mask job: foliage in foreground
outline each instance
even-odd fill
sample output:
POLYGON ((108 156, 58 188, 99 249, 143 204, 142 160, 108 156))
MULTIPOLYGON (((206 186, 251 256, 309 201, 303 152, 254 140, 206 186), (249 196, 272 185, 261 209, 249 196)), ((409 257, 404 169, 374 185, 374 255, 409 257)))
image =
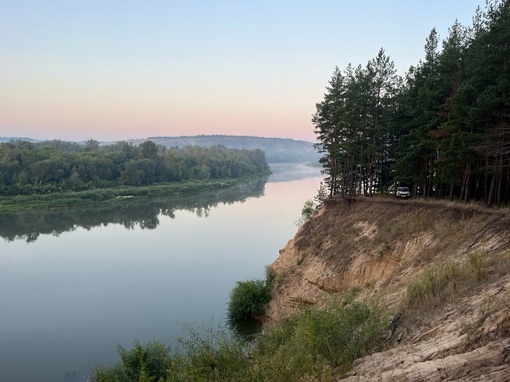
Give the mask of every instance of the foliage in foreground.
POLYGON ((106 367, 96 369, 91 378, 91 382, 194 381, 332 381, 334 376, 349 370, 354 360, 368 353, 380 344, 381 338, 387 319, 379 314, 377 309, 361 303, 349 301, 331 303, 325 310, 307 309, 286 321, 278 324, 265 335, 261 335, 252 343, 245 342, 236 337, 229 336, 222 330, 208 330, 204 334, 188 328, 188 337, 179 339, 181 350, 173 353, 160 342, 151 342, 145 345, 135 342, 133 348, 129 350, 119 348, 120 361, 116 364, 106 367))

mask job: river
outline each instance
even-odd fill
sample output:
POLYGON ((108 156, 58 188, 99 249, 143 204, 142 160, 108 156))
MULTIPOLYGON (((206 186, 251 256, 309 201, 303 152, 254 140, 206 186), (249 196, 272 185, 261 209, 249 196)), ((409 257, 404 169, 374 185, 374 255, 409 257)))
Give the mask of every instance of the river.
POLYGON ((319 169, 298 165, 272 165, 273 176, 228 190, 139 202, 127 200, 114 203, 103 203, 92 208, 1 214, 0 222, 0 380, 12 382, 53 382, 84 381, 93 367, 118 361, 117 345, 129 348, 134 339, 144 343, 151 340, 160 340, 173 346, 177 337, 185 334, 183 323, 200 328, 225 326, 225 310, 229 294, 236 281, 264 277, 264 267, 276 259, 279 250, 294 236, 303 203, 317 194, 320 181, 319 169))

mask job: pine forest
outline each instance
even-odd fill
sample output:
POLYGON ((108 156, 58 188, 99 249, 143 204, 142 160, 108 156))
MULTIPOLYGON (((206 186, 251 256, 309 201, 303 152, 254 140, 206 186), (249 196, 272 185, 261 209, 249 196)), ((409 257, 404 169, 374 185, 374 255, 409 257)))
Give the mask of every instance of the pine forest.
POLYGON ((325 183, 330 195, 354 196, 392 193, 398 185, 411 187, 413 196, 484 203, 488 207, 510 203, 510 0, 488 1, 484 9, 477 9, 471 26, 467 27, 456 21, 448 30, 448 35, 442 41, 434 27, 426 39, 423 59, 409 69, 404 77, 397 75, 394 63, 382 48, 365 66, 348 65, 344 70, 335 68, 322 101, 316 104, 316 111, 312 118, 317 140, 316 147, 322 154, 320 161, 327 177, 325 183))

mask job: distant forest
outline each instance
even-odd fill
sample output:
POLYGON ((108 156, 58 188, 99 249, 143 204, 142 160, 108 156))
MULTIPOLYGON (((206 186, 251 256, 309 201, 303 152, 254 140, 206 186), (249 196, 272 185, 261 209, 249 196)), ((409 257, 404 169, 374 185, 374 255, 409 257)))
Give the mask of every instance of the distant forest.
POLYGON ((158 144, 168 147, 178 147, 183 148, 191 145, 205 147, 211 147, 221 145, 228 148, 247 149, 261 149, 265 151, 266 155, 266 159, 268 163, 302 163, 307 162, 314 163, 318 163, 320 156, 314 148, 313 143, 300 140, 277 138, 272 138, 248 136, 218 135, 200 135, 196 136, 166 137, 149 137, 148 140, 151 140, 158 144))
POLYGON ((487 206, 508 204, 510 200, 510 0, 488 0, 485 9, 477 8, 471 27, 465 27, 456 21, 449 29, 448 37, 441 41, 434 27, 425 42, 425 57, 416 66, 412 66, 403 78, 396 75, 394 64, 383 49, 364 66, 349 66, 344 70, 335 69, 323 100, 318 104, 312 120, 317 138, 316 146, 322 154, 321 162, 327 175, 326 182, 331 195, 357 196, 392 191, 397 185, 410 186, 415 196, 455 199, 465 202, 482 200, 487 206))
POLYGON ((102 146, 95 140, 90 140, 83 144, 54 140, 41 142, 15 141, 0 143, 0 195, 22 195, 66 191, 79 191, 100 188, 114 187, 118 185, 143 186, 159 183, 204 180, 252 178, 269 174, 269 168, 262 150, 229 149, 223 146, 209 147, 166 148, 151 141, 146 141, 139 145, 123 142, 102 146))

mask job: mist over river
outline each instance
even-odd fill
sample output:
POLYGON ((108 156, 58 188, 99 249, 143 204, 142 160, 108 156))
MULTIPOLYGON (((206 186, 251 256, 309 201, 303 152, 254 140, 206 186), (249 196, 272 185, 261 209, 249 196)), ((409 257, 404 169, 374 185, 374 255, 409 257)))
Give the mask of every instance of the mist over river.
POLYGON ((280 249, 294 236, 303 203, 317 194, 321 178, 319 169, 295 164, 271 165, 271 177, 226 190, 154 200, 102 203, 93 208, 5 213, 0 218, 0 381, 31 382, 83 381, 94 366, 118 361, 117 344, 129 348, 135 339, 143 343, 152 340, 159 340, 173 346, 177 337, 185 334, 183 322, 199 327, 225 327, 225 310, 229 294, 236 281, 264 277, 264 267, 275 260, 280 249))

